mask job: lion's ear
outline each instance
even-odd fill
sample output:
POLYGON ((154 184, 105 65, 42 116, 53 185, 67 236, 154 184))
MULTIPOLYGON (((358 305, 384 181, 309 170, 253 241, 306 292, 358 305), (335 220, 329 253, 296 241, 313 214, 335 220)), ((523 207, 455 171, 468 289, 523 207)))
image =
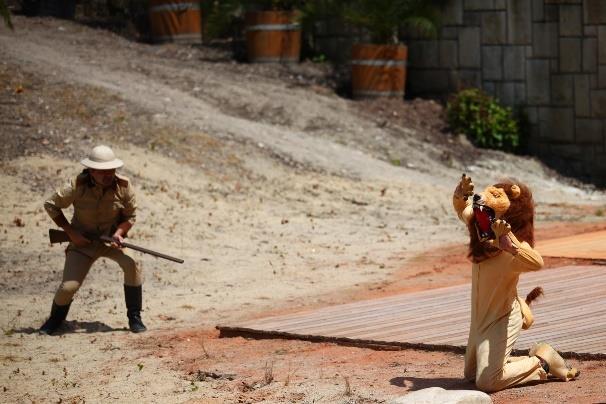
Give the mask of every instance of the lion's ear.
POLYGON ((520 196, 521 192, 521 191, 518 185, 515 184, 511 186, 511 197, 512 199, 516 199, 520 196))

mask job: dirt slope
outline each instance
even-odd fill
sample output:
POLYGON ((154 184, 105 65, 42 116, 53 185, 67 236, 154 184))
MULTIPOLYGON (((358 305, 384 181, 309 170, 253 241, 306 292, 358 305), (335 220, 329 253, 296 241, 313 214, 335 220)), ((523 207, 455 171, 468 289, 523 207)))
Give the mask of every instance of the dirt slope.
MULTIPOLYGON (((442 133, 439 105, 428 101, 402 103, 393 101, 353 102, 332 93, 326 67, 306 63, 296 66, 257 66, 233 63, 226 54, 215 49, 135 44, 104 31, 52 19, 15 18, 14 33, 0 27, 0 185, 5 191, 0 202, 0 278, 2 321, 0 381, 8 402, 137 400, 142 402, 231 401, 384 401, 413 387, 386 377, 395 369, 401 376, 430 358, 445 364, 443 377, 460 378, 461 359, 447 354, 410 351, 411 365, 403 369, 385 362, 383 356, 362 350, 360 355, 374 357, 372 368, 358 374, 355 364, 363 359, 344 348, 288 342, 256 343, 219 339, 210 330, 216 325, 271 312, 295 310, 388 293, 460 283, 469 280, 466 262, 438 259, 434 249, 465 244, 465 232, 451 214, 450 195, 462 171, 471 174, 480 189, 505 175, 521 178, 534 189, 538 206, 537 226, 546 236, 552 228, 576 231, 603 226, 604 193, 562 179, 533 159, 477 150, 456 135, 442 133), (44 234, 51 223, 42 209, 42 201, 56 186, 81 170, 77 162, 93 145, 108 142, 126 163, 124 173, 135 181, 140 205, 139 220, 132 237, 140 244, 186 259, 182 266, 138 255, 146 277, 144 319, 151 331, 142 337, 126 333, 120 270, 109 261, 96 264, 75 299, 65 334, 46 339, 33 332, 45 319, 62 270, 61 247, 49 247, 44 234), (280 352, 294 353, 279 364, 290 369, 267 386, 255 382, 280 352), (186 373, 197 370, 237 373, 233 381, 225 378, 199 380, 186 373), (344 377, 355 387, 346 395, 344 377), (337 369, 349 362, 346 376, 337 369), (213 350, 204 354, 204 340, 213 350)), ((589 399, 600 392, 588 377, 583 385, 589 399)), ((597 369, 597 376, 606 374, 602 362, 586 364, 597 369)))

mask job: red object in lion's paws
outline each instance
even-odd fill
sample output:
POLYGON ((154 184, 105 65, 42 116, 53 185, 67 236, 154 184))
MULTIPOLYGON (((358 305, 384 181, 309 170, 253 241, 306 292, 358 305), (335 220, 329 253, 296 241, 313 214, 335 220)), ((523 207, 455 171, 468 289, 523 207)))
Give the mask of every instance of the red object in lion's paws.
POLYGON ((480 241, 483 241, 495 238, 495 235, 491 228, 491 225, 495 218, 494 210, 486 206, 474 203, 473 206, 473 210, 475 218, 475 222, 476 228, 480 241))

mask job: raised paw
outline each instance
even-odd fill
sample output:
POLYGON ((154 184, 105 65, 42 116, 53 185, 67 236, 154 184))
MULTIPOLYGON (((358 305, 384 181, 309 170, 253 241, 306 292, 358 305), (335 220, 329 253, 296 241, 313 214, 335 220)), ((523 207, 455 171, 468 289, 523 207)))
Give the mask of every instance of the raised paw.
POLYGON ((501 236, 506 235, 510 232, 511 232, 511 225, 507 222, 506 221, 501 219, 497 219, 491 224, 491 228, 493 231, 497 240, 500 239, 501 236))
POLYGON ((463 173, 460 181, 457 187, 456 192, 457 194, 465 200, 469 197, 473 195, 474 185, 470 177, 463 173))

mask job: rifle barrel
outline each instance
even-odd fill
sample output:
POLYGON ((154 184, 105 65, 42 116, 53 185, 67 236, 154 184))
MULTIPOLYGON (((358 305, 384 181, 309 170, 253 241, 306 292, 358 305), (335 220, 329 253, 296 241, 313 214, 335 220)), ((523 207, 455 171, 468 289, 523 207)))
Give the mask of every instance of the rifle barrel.
MULTIPOLYGON (((125 247, 155 256, 157 257, 166 259, 175 262, 183 264, 184 260, 174 257, 158 252, 126 242, 124 242, 121 244, 125 247)), ((111 237, 105 236, 100 236, 100 240, 112 243, 114 241, 111 237)))
MULTIPOLYGON (((180 263, 184 263, 184 260, 179 258, 174 257, 155 251, 132 244, 130 243, 124 242, 121 244, 125 247, 130 248, 137 251, 148 254, 175 262, 180 263)), ((53 229, 49 229, 49 237, 52 244, 57 243, 65 242, 69 242, 70 240, 65 231, 61 230, 53 229)), ((101 236, 84 235, 91 240, 96 239, 106 242, 112 243, 114 240, 110 237, 102 235, 101 236)))

